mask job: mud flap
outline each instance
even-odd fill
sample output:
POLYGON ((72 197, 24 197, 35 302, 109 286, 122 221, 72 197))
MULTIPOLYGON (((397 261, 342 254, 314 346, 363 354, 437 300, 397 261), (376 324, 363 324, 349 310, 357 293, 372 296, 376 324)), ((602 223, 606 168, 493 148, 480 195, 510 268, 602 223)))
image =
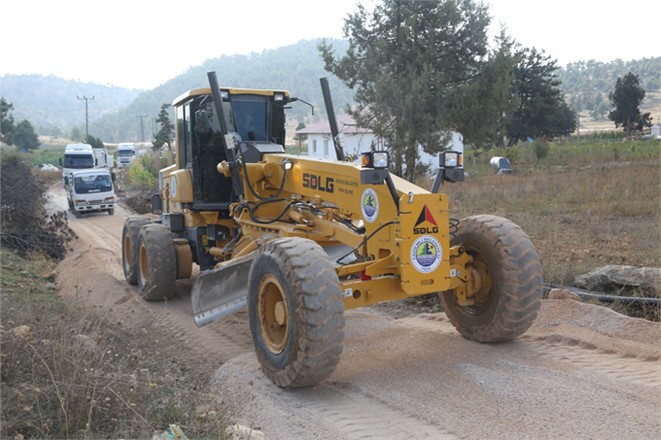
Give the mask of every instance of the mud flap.
POLYGON ((248 278, 253 258, 253 253, 231 261, 224 266, 200 274, 194 283, 191 293, 192 308, 196 325, 200 327, 227 316, 247 307, 248 278))

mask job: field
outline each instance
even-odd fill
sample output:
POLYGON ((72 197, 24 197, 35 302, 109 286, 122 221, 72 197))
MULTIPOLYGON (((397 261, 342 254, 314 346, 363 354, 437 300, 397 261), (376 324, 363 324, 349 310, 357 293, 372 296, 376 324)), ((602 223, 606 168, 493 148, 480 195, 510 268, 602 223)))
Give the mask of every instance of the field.
POLYGON ((458 218, 479 213, 491 213, 509 218, 520 225, 529 235, 537 247, 543 261, 545 280, 550 283, 571 283, 574 277, 606 264, 623 264, 637 266, 661 267, 661 164, 658 144, 617 143, 586 147, 572 145, 554 146, 547 160, 537 166, 522 164, 515 174, 502 176, 484 174, 468 178, 466 183, 457 185, 444 185, 450 196, 451 209, 458 218), (563 156, 570 158, 571 162, 559 160, 563 156))

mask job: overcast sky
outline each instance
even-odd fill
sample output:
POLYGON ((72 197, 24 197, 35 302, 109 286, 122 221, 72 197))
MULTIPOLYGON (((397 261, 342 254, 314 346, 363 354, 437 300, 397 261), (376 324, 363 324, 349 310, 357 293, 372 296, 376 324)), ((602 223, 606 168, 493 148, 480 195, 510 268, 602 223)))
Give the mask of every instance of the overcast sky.
MULTIPOLYGON (((170 1, 154 0, 114 0, 105 2, 85 0, 3 0, 0 4, 0 77, 7 74, 51 74, 63 78, 131 88, 151 89, 209 59, 227 55, 258 52, 321 37, 342 38, 343 19, 354 10, 358 0, 203 0, 170 1)), ((606 62, 619 58, 625 60, 661 56, 661 0, 640 0, 627 3, 598 0, 484 0, 491 8, 495 34, 504 24, 513 38, 525 46, 542 49, 562 66, 570 62, 593 59, 606 62)), ((368 6, 379 0, 361 0, 368 6)))

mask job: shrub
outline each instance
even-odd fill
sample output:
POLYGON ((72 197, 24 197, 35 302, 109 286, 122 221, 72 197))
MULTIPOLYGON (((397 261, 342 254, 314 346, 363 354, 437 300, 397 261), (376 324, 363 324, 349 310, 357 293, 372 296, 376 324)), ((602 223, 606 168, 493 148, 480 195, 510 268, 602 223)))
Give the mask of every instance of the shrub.
POLYGON ((146 168, 145 163, 151 164, 151 157, 145 156, 138 160, 134 160, 128 170, 128 178, 129 184, 142 188, 152 188, 156 183, 156 179, 150 170, 151 166, 147 167, 146 168))
POLYGON ((537 140, 532 143, 533 151, 537 160, 542 160, 548 157, 550 151, 550 147, 548 142, 544 140, 537 140))
POLYGON ((45 187, 43 183, 35 178, 30 169, 17 154, 3 153, 0 158, 2 201, 0 207, 0 243, 25 255, 34 252, 39 252, 57 260, 64 258, 66 251, 66 244, 75 237, 75 233, 68 227, 66 210, 48 215, 45 208, 45 187))

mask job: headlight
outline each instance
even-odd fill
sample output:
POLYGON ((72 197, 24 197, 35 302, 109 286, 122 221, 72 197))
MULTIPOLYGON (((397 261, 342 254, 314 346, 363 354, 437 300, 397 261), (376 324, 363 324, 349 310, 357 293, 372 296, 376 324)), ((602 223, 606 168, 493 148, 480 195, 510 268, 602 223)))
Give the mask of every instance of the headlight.
POLYGON ((373 167, 376 168, 387 168, 389 164, 389 160, 388 153, 384 151, 373 152, 373 167))
POLYGON ((104 203, 113 203, 115 201, 115 197, 113 196, 109 196, 111 197, 106 197, 103 202, 104 203))
POLYGON ((461 152, 450 151, 446 151, 441 153, 440 160, 440 166, 443 168, 452 168, 461 167, 463 164, 463 158, 461 152))
POLYGON ((389 155, 387 151, 377 151, 371 152, 362 153, 361 158, 361 164, 363 167, 370 168, 381 169, 388 168, 389 164, 389 155))
POLYGON ((82 199, 77 199, 79 200, 75 200, 75 205, 78 206, 86 205, 87 204, 86 200, 82 199))

